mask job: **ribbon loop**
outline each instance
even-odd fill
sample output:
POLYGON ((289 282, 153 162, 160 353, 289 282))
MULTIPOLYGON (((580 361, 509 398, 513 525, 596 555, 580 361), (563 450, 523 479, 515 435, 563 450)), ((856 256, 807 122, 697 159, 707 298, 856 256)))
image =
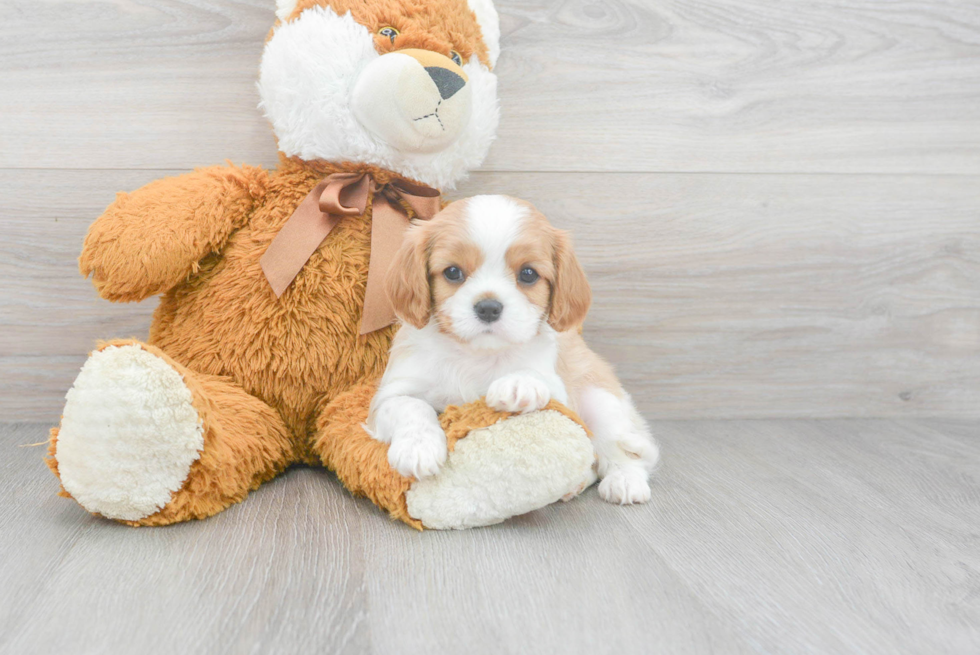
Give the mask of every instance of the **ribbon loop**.
POLYGON ((440 192, 430 187, 409 182, 398 178, 385 187, 389 189, 410 206, 417 216, 426 220, 438 213, 441 208, 440 192))
POLYGON ((327 185, 321 193, 318 204, 321 212, 326 214, 346 216, 359 216, 366 212, 367 198, 374 190, 373 179, 367 174, 334 174, 327 178, 327 185))
POLYGON ((418 219, 428 220, 440 210, 440 195, 438 190, 397 178, 379 188, 371 175, 364 173, 337 173, 329 176, 315 186, 282 227, 260 260, 263 271, 277 297, 282 295, 336 224, 345 216, 361 216, 366 212, 368 198, 372 196, 372 244, 360 332, 364 335, 394 323, 395 314, 384 292, 383 281, 391 262, 401 243, 410 218, 401 204, 405 202, 418 219))

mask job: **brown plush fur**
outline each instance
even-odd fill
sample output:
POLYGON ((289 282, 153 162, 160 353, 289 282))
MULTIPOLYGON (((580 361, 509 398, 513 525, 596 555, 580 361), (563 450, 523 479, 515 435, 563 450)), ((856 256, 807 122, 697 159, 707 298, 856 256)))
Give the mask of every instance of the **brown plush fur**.
MULTIPOLYGON (((308 162, 282 156, 274 172, 252 167, 217 166, 154 182, 132 193, 122 194, 90 228, 79 262, 82 275, 90 275, 101 296, 112 301, 135 301, 163 293, 146 342, 118 341, 106 345, 135 344, 162 358, 183 376, 204 426, 204 448, 183 486, 162 510, 131 525, 160 525, 215 515, 295 462, 326 466, 354 493, 363 494, 404 522, 420 527, 406 512, 404 494, 413 481, 400 476, 387 464, 386 446, 375 441, 361 429, 373 391, 372 382, 383 374, 394 326, 361 337, 359 330, 370 252, 371 208, 363 217, 344 219, 334 228, 283 295, 277 300, 258 263, 276 234, 316 183, 334 172, 368 172, 383 186, 393 174, 359 163, 308 162)), ((379 52, 416 46, 444 53, 456 50, 465 58, 474 52, 488 64, 476 20, 463 0, 301 0, 292 17, 313 4, 328 4, 341 14, 349 11, 372 32, 389 25, 401 31, 394 44, 384 37, 375 38, 379 52)), ((442 423, 454 439, 504 417, 483 407, 448 411, 442 423)), ((48 465, 58 475, 57 448, 58 428, 51 430, 48 465)))
POLYGON ((320 179, 333 172, 370 172, 381 185, 392 175, 369 166, 309 163, 283 157, 274 173, 252 168, 213 167, 155 182, 131 194, 123 194, 91 228, 79 261, 83 274, 92 273, 100 293, 108 299, 138 300, 170 284, 154 316, 147 345, 131 341, 164 358, 184 375, 206 427, 205 449, 187 484, 161 512, 138 522, 146 526, 208 516, 243 498, 248 491, 295 461, 321 463, 310 447, 309 431, 315 421, 314 408, 325 407, 333 397, 363 381, 379 377, 385 367, 393 326, 361 337, 358 332, 370 251, 370 207, 363 218, 340 221, 288 290, 277 300, 260 268, 258 260, 297 205, 320 179), (260 451, 252 465, 250 448, 260 451), (194 485, 196 471, 206 480, 194 485))
POLYGON ((103 298, 124 302, 137 301, 167 291, 196 271, 199 261, 208 254, 220 252, 231 233, 246 222, 251 211, 263 198, 270 177, 264 170, 252 167, 215 166, 177 177, 154 181, 132 194, 118 193, 115 201, 89 230, 78 263, 84 276, 92 275, 94 284, 103 298))
POLYGON ((356 496, 365 496, 389 513, 392 518, 400 520, 418 529, 422 527, 420 522, 409 516, 404 495, 415 479, 403 477, 388 464, 387 455, 388 445, 375 440, 363 430, 362 425, 366 420, 369 406, 377 387, 377 382, 370 382, 359 386, 339 396, 320 412, 314 427, 313 448, 321 458, 323 464, 336 473, 341 482, 356 496))
MULTIPOLYGON (((314 450, 320 455, 324 464, 334 471, 347 488, 356 495, 367 497, 378 506, 388 511, 391 517, 421 530, 422 524, 408 514, 405 495, 415 479, 403 477, 391 468, 387 459, 388 445, 374 439, 360 427, 367 419, 369 403, 377 388, 376 381, 359 386, 338 397, 319 414, 315 430, 314 450)), ((442 427, 446 433, 448 448, 451 453, 457 442, 473 430, 490 426, 515 414, 494 411, 481 400, 461 406, 449 406, 440 417, 442 427)), ((561 404, 553 401, 545 408, 558 411, 588 430, 577 416, 561 404)))
POLYGON ((381 53, 411 48, 417 48, 440 53, 448 57, 453 50, 459 53, 465 62, 475 53, 484 65, 491 67, 486 46, 481 36, 476 16, 469 10, 466 0, 299 0, 288 20, 293 20, 304 10, 316 6, 329 6, 340 16, 350 11, 353 18, 375 36, 375 48, 381 53), (384 27, 394 27, 399 33, 394 41, 377 33, 384 27))
MULTIPOLYGON (((148 343, 118 340, 105 345, 136 344, 161 357, 182 374, 205 426, 205 447, 183 487, 162 510, 131 525, 159 525, 208 517, 243 499, 248 493, 296 461, 329 467, 353 493, 365 495, 397 519, 420 528, 407 512, 404 495, 413 481, 390 469, 386 447, 362 430, 376 381, 384 371, 394 326, 363 336, 358 334, 370 249, 370 207, 363 218, 340 221, 281 298, 277 299, 259 267, 259 259, 293 210, 318 181, 330 173, 344 171, 370 172, 382 185, 392 174, 368 166, 302 162, 282 156, 278 170, 268 172, 254 168, 214 167, 155 182, 131 194, 123 194, 92 227, 79 262, 83 273, 92 273, 101 295, 111 299, 138 300, 170 284, 155 314, 148 343), (138 266, 131 261, 138 252, 138 266)), ((442 420, 451 444, 475 427, 484 427, 507 416, 478 404, 448 409, 442 420)), ((56 428, 51 437, 49 466, 57 476, 56 428)))
MULTIPOLYGON (((192 403, 201 418, 204 429, 204 448, 199 459, 192 465, 184 486, 161 511, 139 521, 122 521, 131 525, 163 525, 183 520, 207 518, 244 499, 247 493, 278 474, 296 458, 297 447, 279 416, 274 410, 227 379, 190 371, 158 348, 131 340, 115 340, 100 344, 99 350, 111 346, 138 345, 165 361, 181 374, 193 397, 192 403)), ((58 472, 55 455, 58 429, 51 432, 48 465, 57 476, 58 472)), ((69 495, 62 488, 62 495, 69 495)))
MULTIPOLYGON (((284 157, 278 170, 269 175, 264 191, 245 224, 228 239, 221 253, 204 259, 195 275, 165 294, 155 315, 149 341, 195 371, 232 378, 246 391, 278 410, 291 433, 299 439, 308 430, 314 409, 363 380, 379 376, 383 372, 394 327, 361 336, 359 329, 370 251, 370 207, 364 217, 344 220, 337 225, 283 295, 277 300, 260 268, 259 259, 299 203, 322 177, 338 171, 370 171, 381 185, 389 180, 391 174, 362 165, 309 164, 284 157)), ((317 460, 302 446, 299 456, 309 462, 317 460)))

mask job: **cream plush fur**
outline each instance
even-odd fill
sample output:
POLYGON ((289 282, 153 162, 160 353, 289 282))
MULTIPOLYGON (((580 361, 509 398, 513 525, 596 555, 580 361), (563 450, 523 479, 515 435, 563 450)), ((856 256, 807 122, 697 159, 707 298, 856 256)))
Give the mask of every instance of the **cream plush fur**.
POLYGON ((462 67, 469 79, 470 109, 466 124, 458 138, 445 149, 429 153, 400 150, 372 135, 357 119, 349 106, 358 78, 367 66, 382 56, 374 48, 372 34, 348 14, 338 16, 331 7, 317 7, 304 11, 298 18, 277 27, 265 50, 262 60, 258 85, 263 111, 272 124, 282 153, 305 160, 356 161, 377 166, 440 189, 451 189, 485 158, 494 137, 499 120, 496 77, 475 56, 462 67), (325 61, 331 62, 329 69, 321 65, 325 61))
POLYGON ((650 430, 606 361, 590 350, 578 331, 592 299, 589 285, 566 234, 553 228, 542 214, 526 202, 500 195, 484 195, 453 202, 430 220, 411 226, 388 276, 388 292, 403 323, 394 340, 388 364, 369 413, 367 428, 378 441, 389 444, 388 462, 404 476, 423 478, 437 474, 445 461, 448 443, 437 416, 449 406, 483 399, 491 409, 521 414, 544 409, 553 399, 578 412, 592 434, 602 499, 619 504, 646 502, 652 494, 647 480, 659 461, 659 450, 650 430))
POLYGON ((181 486, 204 444, 202 427, 197 412, 192 405, 192 395, 177 372, 161 359, 136 345, 98 350, 88 359, 67 396, 58 443, 58 459, 63 487, 87 510, 113 519, 136 520, 160 510, 181 486))
POLYGON ((571 423, 553 409, 511 417, 507 422, 474 431, 458 442, 439 476, 424 478, 414 483, 406 494, 409 513, 422 521, 425 527, 435 529, 461 529, 496 524, 516 514, 521 514, 576 494, 594 482, 595 476, 592 467, 594 456, 592 443, 581 426, 571 423), (513 452, 523 452, 527 456, 515 463, 513 452))
MULTIPOLYGON (((375 440, 361 428, 387 359, 394 326, 361 337, 358 332, 371 249, 373 206, 338 223, 280 298, 273 293, 260 265, 264 253, 301 201, 330 173, 369 174, 382 187, 399 176, 449 188, 486 155, 497 121, 496 85, 482 31, 495 24, 492 5, 484 0, 475 15, 463 0, 302 0, 303 6, 285 2, 266 45, 259 86, 263 108, 272 123, 282 151, 276 170, 219 165, 156 181, 117 198, 89 229, 79 260, 81 274, 91 277, 102 298, 125 303, 162 295, 147 340, 115 340, 93 351, 68 395, 61 425, 50 432, 47 465, 62 480, 62 493, 93 513, 135 525, 164 525, 216 515, 298 462, 329 468, 352 493, 366 496, 393 517, 419 529, 427 523, 408 514, 406 492, 417 482, 390 467, 386 445, 375 440), (351 105, 351 91, 367 66, 391 56, 412 58, 426 73, 405 75, 420 86, 407 90, 388 87, 396 101, 405 92, 450 99, 456 79, 434 71, 441 68, 468 82, 468 122, 441 152, 409 152, 417 144, 403 140, 397 146, 365 128, 351 105), (400 32, 392 39, 381 30, 396 22, 400 32)), ((430 526, 455 527, 493 522, 576 492, 591 469, 591 460, 565 461, 572 441, 589 447, 576 414, 556 401, 550 405, 553 433, 534 450, 539 460, 531 464, 524 440, 535 437, 515 423, 518 436, 507 437, 509 416, 476 402, 447 408, 439 420, 448 444, 464 441, 471 431, 494 426, 485 458, 470 444, 448 458, 454 476, 442 485, 432 480, 418 496, 421 512, 441 502, 451 517, 428 515, 430 526), (487 472, 523 473, 514 490, 492 485, 487 472)), ((407 102, 409 118, 422 104, 407 102)))

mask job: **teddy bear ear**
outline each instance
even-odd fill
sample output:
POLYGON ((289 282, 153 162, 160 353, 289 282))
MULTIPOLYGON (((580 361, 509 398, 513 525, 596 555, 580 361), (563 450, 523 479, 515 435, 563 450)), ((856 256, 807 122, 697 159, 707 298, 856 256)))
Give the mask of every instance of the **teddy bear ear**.
POLYGON ((484 42, 487 46, 491 67, 495 66, 500 53, 500 33, 499 18, 492 0, 467 0, 469 8, 475 15, 481 30, 484 42))
POLYGON ((284 21, 291 15, 297 4, 298 0, 276 0, 276 16, 280 21, 284 21))

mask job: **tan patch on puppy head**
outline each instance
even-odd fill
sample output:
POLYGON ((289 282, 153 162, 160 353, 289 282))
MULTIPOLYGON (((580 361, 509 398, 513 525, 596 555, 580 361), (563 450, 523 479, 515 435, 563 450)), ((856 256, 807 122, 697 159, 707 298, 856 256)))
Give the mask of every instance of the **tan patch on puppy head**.
POLYGON ((467 233, 465 215, 467 200, 465 199, 450 204, 428 222, 429 238, 429 281, 436 320, 440 331, 455 338, 451 318, 444 310, 445 304, 459 289, 468 277, 483 264, 483 254, 479 246, 470 239, 467 233), (463 279, 458 282, 452 282, 445 277, 444 271, 451 266, 459 267, 463 274, 463 279))
POLYGON ((465 63, 474 53, 486 67, 491 67, 487 48, 475 15, 470 9, 466 0, 298 0, 287 20, 293 20, 303 11, 315 6, 331 7, 338 16, 350 12, 355 21, 365 26, 374 37, 375 47, 380 54, 405 49, 414 48, 432 51, 451 57, 452 51, 456 51, 465 63), (398 32, 394 39, 378 33, 387 26, 398 32))
MULTIPOLYGON (((440 331, 456 338, 449 312, 442 310, 470 276, 484 264, 484 251, 469 234, 466 215, 468 200, 460 200, 449 205, 430 220, 413 225, 393 262, 386 281, 386 289, 397 314, 403 321, 422 329, 434 315, 440 331), (446 279, 443 271, 454 266, 460 269, 464 277, 457 282, 446 279)), ((585 318, 591 302, 591 291, 584 272, 575 255, 568 235, 550 225, 545 217, 526 201, 511 199, 529 210, 506 254, 506 262, 514 284, 530 302, 540 308, 553 328, 560 332, 578 327, 585 318), (531 284, 520 282, 520 271, 527 267, 533 268, 540 277, 531 284)))
POLYGON ((544 215, 528 202, 514 198, 511 199, 527 208, 529 212, 522 227, 521 234, 507 252, 508 266, 513 270, 517 286, 533 303, 547 310, 549 324, 559 332, 575 328, 584 321, 591 303, 591 290, 585 274, 573 251, 571 240, 567 233, 553 227, 544 215), (520 271, 526 266, 535 269, 541 278, 533 285, 522 284, 519 280, 520 271))
POLYGON ((584 271, 574 253, 571 239, 565 231, 555 230, 554 238, 555 252, 554 258, 556 273, 552 289, 551 308, 549 315, 549 324, 556 330, 560 332, 579 327, 584 320, 591 304, 591 289, 584 271))
POLYGON ((393 261, 386 279, 386 292, 399 319, 420 329, 427 324, 435 309, 440 330, 451 327, 447 317, 437 310, 458 290, 462 282, 455 284, 445 278, 443 272, 450 266, 460 267, 466 277, 480 266, 483 257, 479 247, 467 237, 464 217, 466 200, 461 200, 450 204, 428 221, 422 221, 412 225, 393 261))
POLYGON ((427 234, 424 223, 412 225, 406 233, 404 241, 394 257, 385 279, 385 291, 397 317, 404 322, 420 329, 426 325, 431 315, 431 294, 428 282, 428 272, 427 234))
POLYGON ((524 201, 516 201, 528 208, 529 213, 524 222, 520 234, 509 248, 506 257, 508 267, 513 273, 515 286, 535 305, 541 308, 543 313, 547 313, 555 281, 554 252, 554 230, 540 212, 524 201), (527 267, 534 269, 540 277, 533 283, 529 284, 520 281, 520 272, 527 267))

